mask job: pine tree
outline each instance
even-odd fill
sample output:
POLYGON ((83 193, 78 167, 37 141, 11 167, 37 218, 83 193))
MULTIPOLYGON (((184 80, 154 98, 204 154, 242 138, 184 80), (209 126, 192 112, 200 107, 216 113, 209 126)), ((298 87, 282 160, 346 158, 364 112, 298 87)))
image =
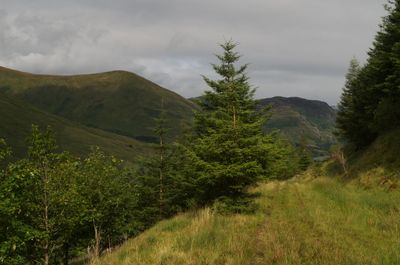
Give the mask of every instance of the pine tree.
POLYGON ((8 157, 11 153, 10 149, 8 148, 5 140, 1 138, 0 139, 0 162, 1 162, 8 157))
POLYGON ((365 65, 360 68, 356 66, 351 67, 348 75, 344 92, 341 101, 337 125, 341 136, 358 149, 364 148, 369 144, 379 135, 389 130, 400 127, 400 63, 400 0, 388 2, 391 3, 386 6, 389 13, 383 20, 380 31, 376 35, 373 45, 368 54, 368 59, 365 65))
POLYGON ((369 70, 368 74, 370 78, 368 86, 368 93, 371 100, 369 108, 371 110, 373 117, 371 120, 370 128, 378 134, 400 126, 400 61, 400 0, 389 1, 389 5, 386 5, 389 15, 384 18, 381 26, 381 30, 377 33, 373 46, 369 53, 369 57, 367 63, 369 70))
POLYGON ((338 130, 338 134, 344 138, 351 139, 354 132, 353 131, 355 123, 354 124, 355 115, 357 115, 355 112, 355 100, 354 95, 357 91, 355 90, 360 87, 357 86, 358 76, 360 72, 360 67, 359 63, 355 57, 350 61, 350 65, 346 76, 346 80, 341 97, 340 103, 338 105, 338 111, 337 115, 336 126, 338 130))
POLYGON ((142 224, 150 225, 154 222, 170 216, 177 212, 187 208, 187 202, 192 197, 188 187, 193 182, 187 183, 186 174, 182 174, 188 163, 180 144, 171 144, 166 141, 168 131, 169 131, 163 100, 162 99, 159 117, 155 118, 156 124, 154 131, 160 142, 155 146, 154 151, 150 157, 144 158, 139 169, 136 173, 136 183, 138 184, 139 198, 139 206, 142 210, 141 217, 142 224))
POLYGON ((265 112, 256 110, 256 102, 253 98, 255 90, 250 86, 246 72, 248 64, 237 67, 236 64, 241 56, 234 50, 237 45, 232 40, 221 45, 223 51, 223 55, 216 55, 221 64, 212 64, 214 70, 221 77, 217 81, 204 77, 205 81, 210 88, 200 100, 201 111, 195 115, 195 129, 189 154, 192 158, 197 176, 197 184, 200 192, 199 197, 200 203, 207 203, 217 199, 232 198, 239 199, 245 195, 247 188, 266 175, 267 169, 268 152, 270 151, 270 146, 263 134, 262 128, 266 120, 265 112))
POLYGON ((165 160, 165 154, 166 150, 165 141, 165 134, 169 131, 166 127, 166 113, 164 107, 164 101, 162 98, 161 103, 161 110, 160 117, 156 119, 156 127, 154 131, 157 136, 158 136, 159 140, 158 151, 159 155, 158 172, 159 181, 158 185, 159 189, 159 194, 158 198, 159 202, 159 219, 162 220, 164 213, 164 192, 165 186, 164 184, 166 175, 165 160))

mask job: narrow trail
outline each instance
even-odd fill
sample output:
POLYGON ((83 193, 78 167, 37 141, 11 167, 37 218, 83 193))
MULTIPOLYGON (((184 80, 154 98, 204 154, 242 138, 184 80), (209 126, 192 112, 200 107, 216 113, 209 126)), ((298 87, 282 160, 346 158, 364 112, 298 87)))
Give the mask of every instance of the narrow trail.
POLYGON ((263 264, 265 256, 265 252, 266 246, 264 238, 264 232, 268 227, 269 221, 269 217, 271 214, 273 205, 272 201, 276 192, 281 188, 281 185, 285 185, 285 182, 271 182, 267 188, 271 192, 267 195, 263 195, 263 200, 269 200, 263 211, 264 216, 264 220, 259 226, 255 234, 255 255, 254 259, 250 261, 249 265, 254 265, 263 264))
POLYGON ((262 203, 264 218, 255 232, 253 257, 248 265, 279 264, 363 264, 367 265, 392 264, 400 264, 400 253, 398 249, 400 245, 400 239, 397 228, 399 223, 398 213, 393 210, 399 198, 397 193, 390 193, 365 191, 354 187, 346 188, 333 180, 325 179, 320 179, 312 182, 296 181, 275 182, 263 190, 262 203))
POLYGON ((254 190, 260 195, 257 200, 260 209, 254 214, 223 215, 213 214, 207 208, 194 213, 186 213, 161 222, 138 237, 128 242, 117 251, 104 259, 98 264, 111 265, 157 264, 188 265, 206 264, 211 265, 263 265, 267 264, 288 265, 334 265, 341 264, 386 265, 400 264, 400 236, 399 232, 400 222, 398 205, 400 205, 400 191, 385 192, 379 189, 367 190, 351 185, 346 185, 334 179, 320 177, 315 179, 294 179, 286 181, 276 181, 262 184, 254 190))

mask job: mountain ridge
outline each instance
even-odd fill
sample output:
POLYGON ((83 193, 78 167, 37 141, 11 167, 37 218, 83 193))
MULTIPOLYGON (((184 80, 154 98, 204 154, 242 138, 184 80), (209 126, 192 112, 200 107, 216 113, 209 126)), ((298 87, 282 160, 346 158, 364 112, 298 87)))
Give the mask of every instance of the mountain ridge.
MULTIPOLYGON (((9 96, 25 102, 36 108, 48 113, 59 116, 82 125, 125 136, 144 142, 151 143, 157 141, 153 129, 156 125, 156 119, 160 116, 163 107, 167 114, 170 139, 178 137, 191 123, 194 113, 198 108, 193 99, 186 99, 174 92, 168 90, 134 73, 121 70, 116 70, 93 74, 61 75, 34 74, 6 68, 0 66, 0 91, 9 96)), ((324 156, 331 145, 337 143, 333 134, 336 111, 325 102, 318 100, 311 100, 298 97, 277 97, 258 99, 259 107, 271 105, 271 116, 265 127, 266 132, 278 130, 295 145, 306 145, 311 147, 314 156, 324 156)))
POLYGON ((197 106, 176 93, 166 89, 136 74, 125 71, 112 71, 94 74, 60 76, 31 74, 12 70, 2 67, 0 71, 0 91, 6 94, 27 102, 36 107, 50 113, 75 121, 84 125, 127 136, 146 142, 155 142, 153 130, 155 126, 155 119, 159 117, 163 103, 171 128, 171 135, 179 135, 183 127, 191 123, 192 115, 197 106))
POLYGON ((271 106, 271 116, 265 126, 266 131, 272 131, 277 129, 287 138, 296 145, 303 145, 310 146, 315 156, 326 155, 331 145, 338 143, 334 135, 336 112, 328 103, 318 100, 311 100, 298 97, 287 97, 275 96, 277 97, 259 99, 259 107, 271 106))

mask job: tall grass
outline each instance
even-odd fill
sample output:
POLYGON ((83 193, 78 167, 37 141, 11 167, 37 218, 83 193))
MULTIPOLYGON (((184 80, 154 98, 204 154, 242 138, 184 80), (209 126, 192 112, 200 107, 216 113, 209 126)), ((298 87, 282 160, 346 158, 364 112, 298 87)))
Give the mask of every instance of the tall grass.
POLYGON ((389 192, 381 190, 363 190, 351 185, 346 186, 331 179, 318 179, 311 182, 290 184, 276 194, 276 198, 271 203, 273 209, 268 228, 262 232, 266 241, 265 258, 262 264, 400 264, 400 195, 399 191, 389 192))
POLYGON ((172 219, 163 221, 137 238, 131 240, 112 253, 104 256, 97 264, 211 264, 328 264, 400 264, 400 194, 399 190, 389 191, 378 189, 362 189, 352 184, 344 184, 332 179, 318 178, 313 180, 297 180, 285 182, 274 182, 260 185, 255 191, 261 194, 258 199, 259 209, 255 214, 223 216, 206 209, 180 215, 172 219))

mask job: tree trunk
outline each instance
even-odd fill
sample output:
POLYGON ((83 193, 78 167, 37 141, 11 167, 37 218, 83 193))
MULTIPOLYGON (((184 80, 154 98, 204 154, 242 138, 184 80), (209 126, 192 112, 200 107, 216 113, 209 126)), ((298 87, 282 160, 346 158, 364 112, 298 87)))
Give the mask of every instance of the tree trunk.
POLYGON ((45 251, 44 256, 44 265, 48 265, 49 263, 49 254, 48 247, 48 243, 46 243, 44 251, 45 251))
POLYGON ((343 151, 341 149, 340 154, 340 161, 342 165, 343 170, 346 176, 347 174, 346 159, 343 151))
POLYGON ((43 179, 42 177, 43 185, 43 196, 44 216, 44 221, 46 236, 43 248, 44 252, 44 265, 48 265, 49 263, 49 231, 50 233, 49 224, 49 215, 48 211, 49 211, 48 190, 48 186, 47 188, 48 182, 48 173, 47 166, 44 162, 42 165, 43 169, 43 179))
POLYGON ((234 105, 233 108, 233 128, 236 129, 237 120, 236 113, 236 109, 234 105))
POLYGON ((68 243, 65 243, 64 246, 64 260, 63 264, 66 265, 70 264, 69 263, 69 249, 70 247, 68 243))
POLYGON ((163 176, 164 164, 163 166, 164 160, 164 150, 163 137, 164 136, 160 135, 160 159, 159 178, 159 218, 161 221, 163 214, 163 176))
POLYGON ((100 230, 96 225, 94 221, 93 222, 95 238, 95 242, 94 255, 94 259, 97 260, 99 258, 100 254, 100 250, 101 234, 100 230))

